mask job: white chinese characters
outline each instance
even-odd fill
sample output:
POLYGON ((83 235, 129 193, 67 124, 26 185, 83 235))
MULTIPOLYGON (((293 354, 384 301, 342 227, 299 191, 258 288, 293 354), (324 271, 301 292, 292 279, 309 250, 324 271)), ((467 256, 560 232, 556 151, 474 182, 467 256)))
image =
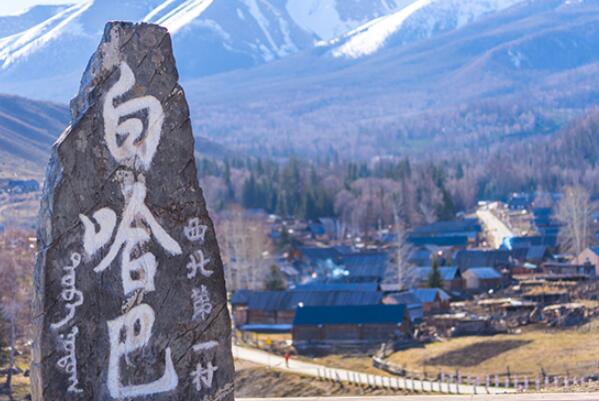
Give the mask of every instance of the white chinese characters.
POLYGON ((178 383, 178 377, 173 365, 170 348, 166 349, 166 360, 164 373, 160 379, 146 384, 123 386, 120 379, 120 368, 121 358, 126 358, 128 354, 146 346, 151 338, 151 333, 155 318, 154 310, 147 304, 142 304, 133 308, 124 315, 108 322, 108 326, 110 341, 110 355, 108 373, 108 389, 114 398, 136 397, 168 391, 176 388, 178 383))
POLYGON ((200 288, 195 288, 192 290, 193 312, 192 320, 206 320, 212 311, 213 307, 211 302, 209 293, 207 288, 205 285, 201 285, 200 288))
MULTIPOLYGON (((145 253, 137 258, 131 257, 136 248, 148 242, 152 234, 157 241, 170 255, 179 255, 182 251, 178 243, 161 227, 145 204, 146 191, 145 184, 141 182, 133 182, 132 174, 121 174, 123 181, 123 194, 126 200, 125 207, 121 221, 116 231, 115 238, 107 254, 94 269, 97 273, 107 269, 117 256, 120 250, 124 247, 121 257, 121 272, 124 290, 126 295, 138 289, 149 291, 155 291, 154 277, 156 273, 157 265, 155 256, 150 253, 145 253), (149 228, 140 227, 140 222, 149 228)), ((84 242, 84 248, 95 251, 89 254, 92 256, 110 240, 114 226, 110 229, 111 221, 98 221, 102 230, 108 230, 110 235, 103 235, 105 242, 99 242, 100 235, 87 234, 89 230, 94 230, 93 225, 86 216, 81 215, 80 217, 85 227, 84 242)))
POLYGON ((210 389, 212 385, 214 374, 219 368, 212 363, 213 352, 207 352, 219 346, 216 341, 201 342, 193 346, 193 350, 196 352, 201 352, 203 356, 208 355, 208 360, 206 363, 198 362, 195 369, 191 374, 192 380, 196 390, 199 392, 203 389, 210 389))
POLYGON ((189 241, 195 242, 199 241, 200 242, 204 242, 205 234, 208 227, 200 224, 199 218, 195 217, 189 220, 187 225, 184 229, 184 233, 186 237, 189 241))
POLYGON ((106 143, 111 154, 119 163, 131 167, 140 167, 146 170, 149 168, 158 146, 160 139, 164 117, 163 109, 158 99, 152 96, 145 96, 128 100, 115 107, 114 101, 132 89, 135 83, 135 78, 131 69, 126 62, 121 62, 120 67, 120 78, 108 92, 103 105, 104 126, 106 143), (140 118, 131 117, 119 123, 120 119, 145 110, 147 111, 147 120, 146 135, 142 138, 144 124, 140 118), (118 139, 124 137, 121 144, 118 139))
MULTIPOLYGON (((118 216, 116 212, 106 206, 92 214, 96 224, 85 215, 79 215, 84 228, 83 240, 86 253, 93 257, 112 240, 106 254, 93 270, 98 273, 106 271, 115 261, 120 253, 120 269, 124 296, 134 292, 141 293, 156 291, 155 277, 158 269, 157 257, 148 250, 151 239, 155 240, 168 255, 178 255, 182 253, 181 247, 158 222, 146 204, 147 189, 144 175, 140 171, 149 171, 160 140, 164 116, 161 104, 155 97, 145 96, 131 99, 114 106, 117 101, 135 86, 135 75, 125 61, 120 66, 120 77, 107 94, 103 103, 104 137, 108 148, 114 159, 126 169, 118 171, 114 176, 120 185, 124 200, 124 207, 117 227, 118 216), (147 126, 137 116, 147 116, 147 126)), ((170 346, 165 349, 164 372, 160 378, 146 383, 138 384, 123 383, 121 365, 130 354, 149 345, 155 321, 155 313, 151 306, 144 303, 137 305, 133 303, 121 315, 107 322, 110 350, 108 365, 107 386, 111 397, 117 399, 145 396, 170 391, 176 388, 179 380, 173 364, 170 346)))
POLYGON ((193 252, 190 256, 190 261, 187 265, 187 271, 188 269, 187 278, 191 279, 195 278, 198 272, 198 271, 205 277, 210 277, 214 272, 206 268, 210 261, 210 259, 205 257, 203 252, 201 249, 193 252))
MULTIPOLYGON (((201 354, 201 360, 196 364, 195 368, 191 373, 192 383, 198 393, 212 388, 215 373, 218 369, 214 361, 214 353, 212 350, 218 346, 218 342, 214 341, 200 342, 192 347, 194 351, 201 354)), ((207 321, 213 310, 213 306, 209 290, 206 285, 202 284, 198 287, 193 287, 191 297, 193 309, 192 318, 193 321, 207 321)), ((204 255, 203 249, 197 248, 189 257, 189 262, 187 265, 187 278, 194 281, 198 277, 198 273, 204 278, 209 278, 213 275, 214 271, 206 267, 210 264, 211 260, 204 255)), ((184 228, 184 235, 190 242, 195 243, 203 244, 208 227, 201 224, 199 217, 194 217, 189 219, 187 224, 184 228)), ((224 398, 229 392, 217 393, 214 399, 224 398)))

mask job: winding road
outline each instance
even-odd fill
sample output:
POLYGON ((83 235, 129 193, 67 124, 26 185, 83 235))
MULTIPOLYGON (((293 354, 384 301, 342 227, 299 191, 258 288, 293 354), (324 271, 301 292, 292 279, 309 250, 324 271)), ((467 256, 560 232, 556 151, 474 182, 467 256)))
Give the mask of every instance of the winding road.
MULTIPOLYGON (((289 367, 285 367, 285 363, 283 358, 266 352, 234 345, 233 350, 234 358, 248 361, 273 368, 285 370, 294 373, 326 380, 346 382, 362 386, 380 387, 418 392, 473 395, 478 394, 489 394, 494 395, 515 392, 511 388, 475 386, 445 382, 443 383, 435 381, 419 380, 395 377, 373 375, 345 369, 331 368, 294 359, 289 360, 289 367)), ((376 397, 372 399, 383 399, 376 397)))
POLYGON ((482 223, 489 238, 490 246, 491 244, 494 248, 498 248, 502 243, 504 238, 514 236, 514 233, 494 214, 492 210, 497 207, 497 203, 492 203, 477 210, 477 216, 482 223))

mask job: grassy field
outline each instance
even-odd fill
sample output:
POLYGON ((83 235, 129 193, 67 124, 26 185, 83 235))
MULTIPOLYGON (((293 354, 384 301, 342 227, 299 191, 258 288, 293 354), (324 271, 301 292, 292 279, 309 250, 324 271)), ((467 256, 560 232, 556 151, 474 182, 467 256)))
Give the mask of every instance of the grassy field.
POLYGON ((342 355, 329 355, 329 356, 309 358, 307 357, 298 357, 308 362, 315 363, 320 365, 352 370, 385 376, 392 376, 392 375, 373 367, 372 364, 372 358, 368 356, 342 355))
POLYGON ((532 329, 518 335, 499 335, 488 337, 475 336, 452 339, 448 341, 429 344, 422 348, 396 352, 388 360, 413 372, 426 372, 433 374, 439 371, 452 372, 458 369, 465 375, 505 374, 508 370, 511 374, 535 376, 543 370, 550 375, 586 376, 599 373, 599 320, 595 320, 579 328, 553 331, 532 329))

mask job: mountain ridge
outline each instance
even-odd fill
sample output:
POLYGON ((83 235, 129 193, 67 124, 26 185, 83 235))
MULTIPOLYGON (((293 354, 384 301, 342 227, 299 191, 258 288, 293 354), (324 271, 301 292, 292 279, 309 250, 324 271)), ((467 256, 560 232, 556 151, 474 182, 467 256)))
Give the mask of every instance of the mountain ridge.
POLYGON ((40 175, 47 162, 50 148, 58 136, 67 126, 69 119, 68 107, 56 103, 36 101, 18 96, 0 94, 0 154, 2 162, 0 164, 0 176, 10 175, 10 172, 23 176, 40 175))
MULTIPOLYGON (((403 42, 419 40, 453 28, 446 20, 454 19, 478 2, 489 4, 485 10, 491 13, 494 5, 498 10, 503 3, 511 3, 519 0, 451 0, 452 6, 443 6, 445 0, 272 0, 101 0, 86 0, 75 5, 50 8, 37 7, 20 16, 11 17, 12 34, 0 36, 0 93, 15 93, 36 98, 65 102, 76 92, 76 84, 70 81, 82 72, 101 35, 105 21, 116 19, 160 23, 170 30, 180 73, 183 81, 190 80, 234 70, 247 69, 314 49, 317 44, 341 40, 347 32, 378 20, 385 20, 423 2, 430 3, 425 12, 431 12, 440 7, 448 12, 449 16, 444 15, 445 11, 433 13, 433 17, 411 25, 427 24, 442 25, 444 29, 415 29, 420 33, 405 36, 403 42), (20 17, 23 21, 21 32, 13 32, 20 17), (59 85, 40 85, 44 80, 59 83, 59 85), (51 16, 40 21, 43 12, 51 16)), ((472 13, 469 23, 485 12, 472 13)))
POLYGON ((426 141, 426 149, 449 144, 451 135, 458 139, 445 150, 453 151, 461 146, 476 146, 503 136, 541 134, 552 131, 596 102, 599 88, 597 77, 599 32, 594 22, 599 15, 599 8, 596 2, 569 7, 562 1, 530 1, 456 30, 408 45, 392 46, 380 53, 363 58, 357 62, 333 57, 323 48, 264 65, 248 71, 239 71, 187 83, 188 92, 195 95, 190 96, 191 110, 203 110, 192 115, 195 124, 224 142, 238 143, 243 139, 247 147, 256 150, 271 147, 275 153, 298 147, 315 154, 334 146, 352 157, 370 157, 386 151, 402 154, 416 150, 426 141), (516 65, 509 52, 527 54, 531 59, 516 65), (279 132, 278 144, 268 145, 270 132, 279 132), (555 55, 561 53, 567 56, 561 64, 554 64, 555 55))

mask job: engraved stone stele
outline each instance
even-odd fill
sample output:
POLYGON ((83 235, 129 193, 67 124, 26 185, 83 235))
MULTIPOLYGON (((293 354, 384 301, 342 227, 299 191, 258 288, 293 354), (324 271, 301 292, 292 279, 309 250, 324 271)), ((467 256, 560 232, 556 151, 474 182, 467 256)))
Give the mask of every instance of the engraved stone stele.
POLYGON ((187 103, 178 79, 169 33, 158 25, 111 22, 106 25, 102 41, 87 66, 78 95, 71 102, 72 122, 53 147, 40 210, 34 299, 35 335, 32 369, 32 393, 34 401, 106 400, 233 401, 234 370, 231 352, 230 321, 227 309, 223 270, 215 234, 197 178, 193 139, 187 103))

